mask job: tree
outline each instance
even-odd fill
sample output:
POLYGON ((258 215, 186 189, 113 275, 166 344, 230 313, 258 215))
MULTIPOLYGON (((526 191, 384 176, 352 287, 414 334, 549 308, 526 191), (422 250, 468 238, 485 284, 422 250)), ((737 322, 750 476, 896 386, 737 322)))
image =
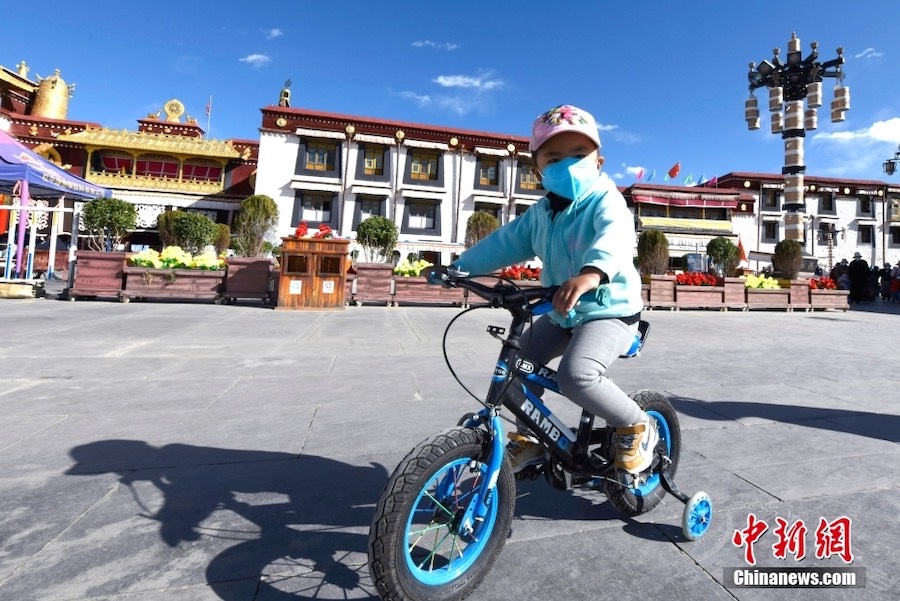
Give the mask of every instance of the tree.
POLYGON ((279 213, 277 205, 271 197, 264 195, 252 195, 242 200, 240 212, 234 222, 234 231, 235 235, 234 246, 235 251, 238 255, 248 257, 258 257, 263 255, 266 236, 277 225, 279 213))
POLYGON ((469 218, 467 222, 465 240, 465 247, 470 248, 500 226, 498 219, 494 216, 484 211, 475 211, 469 218))
POLYGON ((391 262, 392 253, 399 237, 399 233, 396 224, 388 218, 380 216, 370 216, 359 223, 357 227, 357 234, 356 241, 363 249, 366 262, 391 262))
POLYGON ((781 241, 776 244, 773 257, 773 267, 775 272, 782 277, 788 279, 795 279, 799 273, 802 264, 803 252, 803 248, 799 241, 786 239, 781 241))
POLYGON ((707 245, 707 253, 713 262, 725 277, 733 275, 739 262, 738 247, 725 237, 720 236, 711 240, 707 245))
POLYGON ((157 216, 157 227, 158 233, 162 247, 172 246, 176 245, 176 237, 173 230, 174 219, 177 211, 173 210, 165 211, 157 216))
POLYGON ((231 244, 231 228, 226 224, 217 224, 217 232, 213 244, 216 249, 217 255, 221 255, 227 251, 231 244))
POLYGON ((80 217, 80 225, 88 235, 88 246, 90 250, 105 251, 116 251, 123 242, 125 237, 137 226, 137 212, 135 207, 127 201, 111 197, 107 198, 99 197, 91 200, 85 204, 80 217))
POLYGON ((668 269, 669 257, 668 249, 669 245, 668 239, 662 231, 658 230, 645 230, 639 236, 637 249, 639 270, 644 274, 665 274, 668 269))

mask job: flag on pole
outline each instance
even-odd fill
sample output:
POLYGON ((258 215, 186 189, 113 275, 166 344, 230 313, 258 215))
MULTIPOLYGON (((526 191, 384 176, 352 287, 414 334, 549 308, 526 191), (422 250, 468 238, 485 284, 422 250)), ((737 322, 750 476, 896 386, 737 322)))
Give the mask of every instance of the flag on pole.
POLYGON ((739 235, 738 244, 738 253, 740 262, 743 263, 748 262, 748 258, 740 237, 739 235))
POLYGON ((677 162, 667 173, 669 179, 673 179, 679 175, 681 168, 680 162, 677 162))
POLYGON ((656 169, 652 170, 648 176, 647 175, 646 181, 651 181, 655 176, 655 170, 656 169))
POLYGON ((210 96, 207 104, 205 109, 205 113, 208 118, 211 114, 211 103, 212 97, 210 96))
POLYGON ((636 181, 641 181, 643 178, 644 174, 644 170, 645 169, 641 168, 636 172, 636 178, 635 176, 636 181))
POLYGON ((698 185, 703 185, 707 183, 708 181, 704 173, 703 175, 702 173, 698 181, 698 185))
POLYGON ((716 186, 717 186, 717 176, 714 175, 712 179, 709 181, 709 185, 716 186))
POLYGON ((691 185, 693 184, 693 180, 692 173, 686 176, 683 181, 684 181, 684 185, 691 185))

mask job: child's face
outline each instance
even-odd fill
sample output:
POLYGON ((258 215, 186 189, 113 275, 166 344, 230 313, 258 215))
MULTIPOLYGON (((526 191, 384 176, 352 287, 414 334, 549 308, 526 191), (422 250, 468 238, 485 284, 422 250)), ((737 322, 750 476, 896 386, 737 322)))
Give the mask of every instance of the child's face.
POLYGON ((564 159, 572 157, 579 159, 589 158, 591 162, 595 160, 599 171, 605 159, 599 153, 599 149, 591 139, 577 132, 563 132, 551 138, 541 145, 534 155, 535 163, 538 172, 542 172, 546 166, 564 159))

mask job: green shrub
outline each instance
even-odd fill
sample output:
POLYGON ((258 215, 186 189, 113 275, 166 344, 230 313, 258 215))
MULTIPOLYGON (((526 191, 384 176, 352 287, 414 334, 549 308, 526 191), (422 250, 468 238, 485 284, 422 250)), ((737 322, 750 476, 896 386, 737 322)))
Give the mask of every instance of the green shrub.
POLYGON ((235 234, 234 249, 239 256, 258 257, 263 255, 266 236, 274 229, 278 222, 279 213, 277 203, 267 195, 252 195, 242 200, 240 211, 234 222, 234 230, 235 234))
POLYGON ((667 272, 669 260, 669 253, 668 251, 669 243, 667 238, 663 232, 659 230, 645 230, 640 235, 637 246, 638 264, 640 272, 644 274, 664 274, 667 272))
POLYGON ((737 268, 739 262, 738 247, 725 237, 720 236, 711 240, 707 245, 707 253, 715 265, 721 269, 722 276, 732 276, 737 268))
POLYGON ((162 247, 173 246, 177 245, 176 238, 173 228, 174 218, 177 211, 173 210, 165 211, 157 216, 157 228, 160 241, 162 247))
POLYGON ((381 216, 370 216, 359 223, 357 227, 357 234, 356 241, 363 249, 366 262, 392 262, 392 255, 399 236, 398 228, 392 220, 381 216))
POLYGON ((172 221, 172 231, 174 235, 176 244, 189 253, 197 254, 215 241, 218 231, 217 224, 203 213, 182 211, 175 211, 172 221))
POLYGON ((468 219, 466 228, 465 243, 466 248, 473 246, 479 241, 498 228, 501 224, 496 217, 484 211, 475 211, 468 219))
POLYGON ((80 217, 80 226, 88 235, 88 245, 91 250, 106 251, 116 251, 123 242, 125 237, 137 226, 137 212, 135 207, 127 201, 115 198, 107 198, 99 197, 91 200, 85 204, 80 217))
POLYGON ((781 241, 776 244, 772 261, 774 270, 781 277, 788 279, 795 279, 799 273, 802 264, 803 252, 803 247, 798 241, 786 239, 781 241))
POLYGON ((217 232, 213 244, 216 249, 217 256, 225 253, 231 244, 231 228, 226 224, 216 224, 217 232))

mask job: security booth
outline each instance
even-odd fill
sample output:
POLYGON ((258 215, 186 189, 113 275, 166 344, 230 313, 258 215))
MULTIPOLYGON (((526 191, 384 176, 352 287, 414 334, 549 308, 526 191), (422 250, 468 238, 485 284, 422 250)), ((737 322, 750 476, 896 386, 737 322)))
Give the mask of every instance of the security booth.
POLYGON ((308 237, 284 237, 281 249, 281 269, 279 279, 277 309, 343 309, 346 303, 345 284, 348 265, 349 241, 340 239, 325 239, 308 237))

